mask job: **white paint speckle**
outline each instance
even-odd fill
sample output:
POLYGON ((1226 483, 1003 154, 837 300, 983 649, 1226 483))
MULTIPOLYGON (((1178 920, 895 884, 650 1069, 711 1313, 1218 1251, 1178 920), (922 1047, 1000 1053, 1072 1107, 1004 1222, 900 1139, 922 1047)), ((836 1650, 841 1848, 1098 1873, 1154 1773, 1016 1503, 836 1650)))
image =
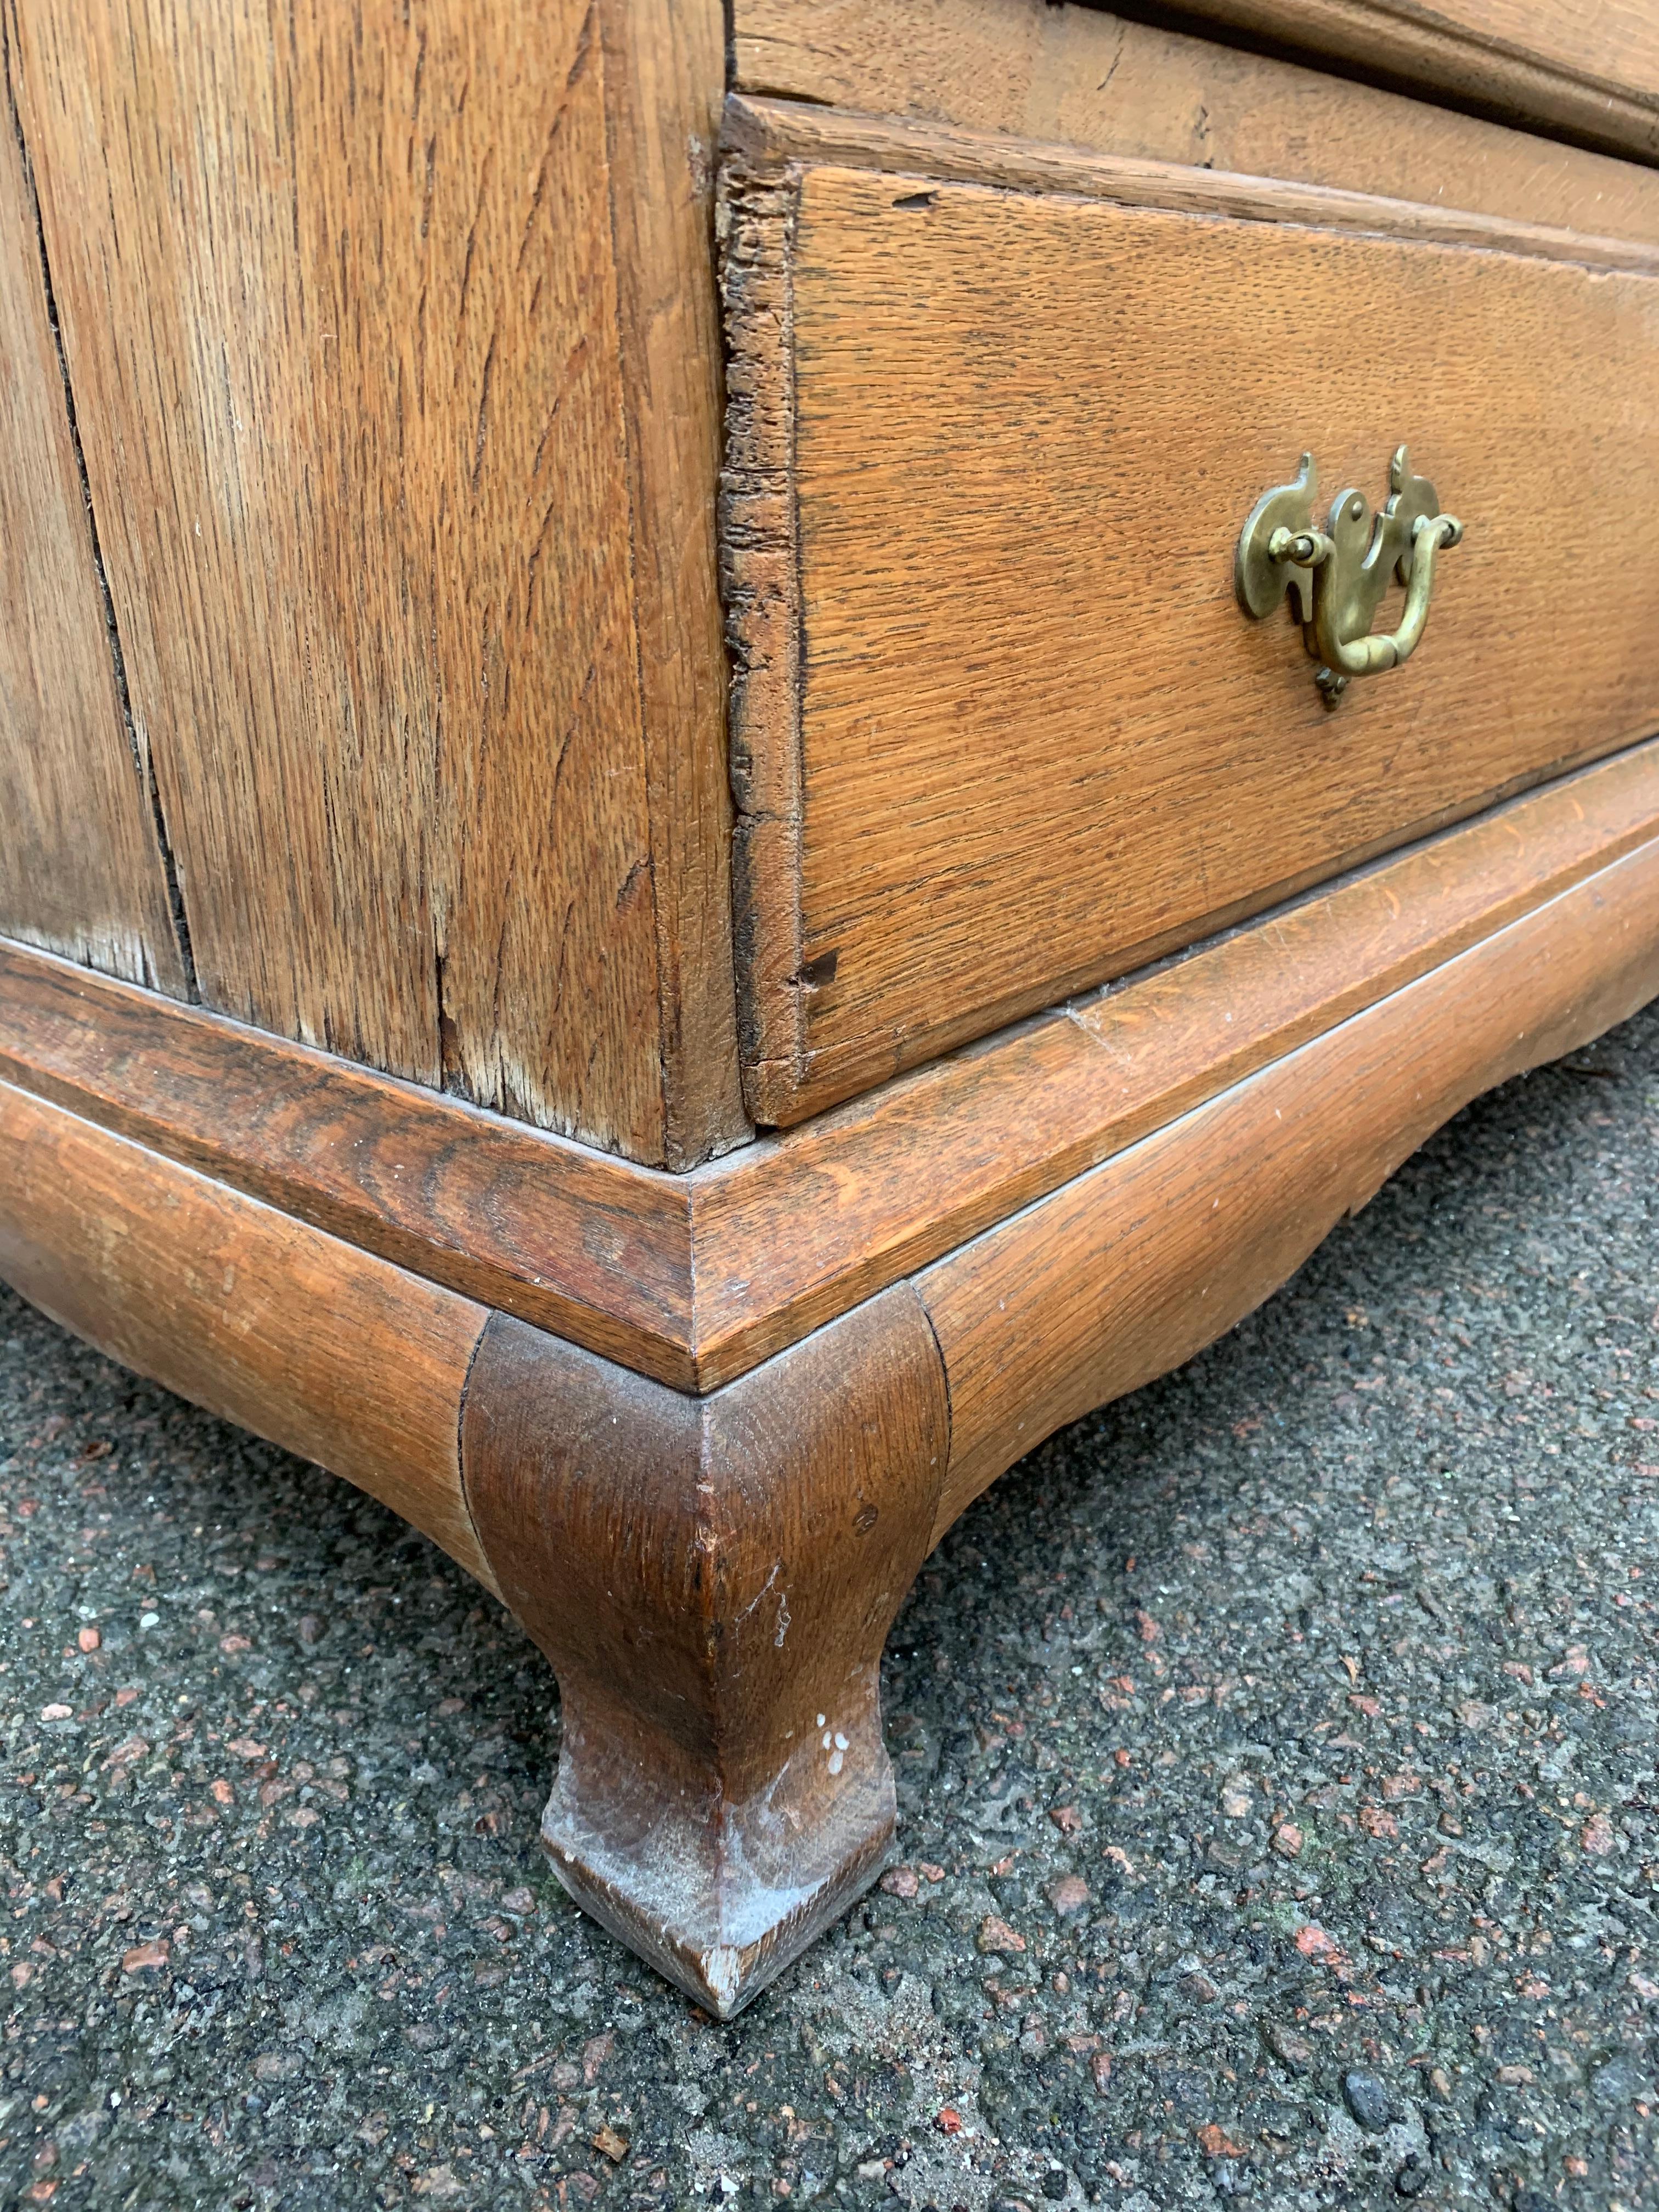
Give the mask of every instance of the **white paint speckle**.
POLYGON ((831 1756, 829 1762, 829 1771, 831 1775, 837 1775, 841 1772, 843 1764, 843 1756, 842 1752, 837 1750, 831 1756))
POLYGON ((834 1743, 837 1751, 845 1752, 849 1747, 849 1741, 843 1733, 836 1732, 834 1736, 834 1743))

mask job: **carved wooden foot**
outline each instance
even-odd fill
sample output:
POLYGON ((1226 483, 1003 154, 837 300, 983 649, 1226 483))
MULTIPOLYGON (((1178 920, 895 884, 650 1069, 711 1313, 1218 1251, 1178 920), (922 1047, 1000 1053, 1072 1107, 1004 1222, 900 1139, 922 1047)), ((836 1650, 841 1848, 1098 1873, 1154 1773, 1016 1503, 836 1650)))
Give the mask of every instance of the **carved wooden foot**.
POLYGON ((710 1397, 690 1398, 500 1315, 485 1329, 468 1385, 461 1453, 469 1505, 504 1597, 552 1662, 562 1694, 563 1750, 542 1836, 563 1883, 606 1926, 714 2013, 728 2018, 799 1953, 875 1877, 890 1844, 896 1808, 878 1706, 878 1662, 889 1626, 927 1549, 949 1447, 944 1371, 921 1304, 908 1285, 894 1288, 710 1397))

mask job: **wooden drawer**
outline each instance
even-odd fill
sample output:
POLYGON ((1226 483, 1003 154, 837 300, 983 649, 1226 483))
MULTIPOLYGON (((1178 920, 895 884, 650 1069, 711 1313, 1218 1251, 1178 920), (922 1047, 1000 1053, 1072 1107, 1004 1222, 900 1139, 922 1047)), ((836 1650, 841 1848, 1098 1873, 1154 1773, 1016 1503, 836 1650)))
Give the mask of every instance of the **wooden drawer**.
MULTIPOLYGON (((1651 250, 1387 201, 752 104, 733 116, 725 221, 731 359, 725 560, 734 657, 733 769, 739 810, 738 907, 750 1105, 759 1120, 785 1124, 1023 1013, 1114 975, 1523 785, 1659 727, 1659 259, 1651 250), (1400 442, 1467 532, 1442 558, 1425 636, 1409 665, 1358 681, 1329 712, 1288 611, 1253 623, 1234 598, 1233 548, 1255 501, 1314 452, 1326 503, 1348 484, 1380 506, 1400 442)), ((1402 602, 1393 591, 1375 627, 1393 629, 1402 602)))

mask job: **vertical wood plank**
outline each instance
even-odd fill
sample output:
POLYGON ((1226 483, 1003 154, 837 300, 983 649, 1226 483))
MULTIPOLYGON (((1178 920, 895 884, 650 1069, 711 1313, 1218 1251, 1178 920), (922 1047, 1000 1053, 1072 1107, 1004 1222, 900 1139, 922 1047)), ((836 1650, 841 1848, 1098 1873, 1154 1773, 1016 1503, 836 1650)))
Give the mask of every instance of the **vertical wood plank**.
POLYGON ((635 583, 663 565, 631 524, 648 471, 629 394, 629 315, 619 294, 604 27, 597 0, 483 9, 466 0, 373 0, 354 10, 304 0, 18 0, 21 74, 89 479, 127 656, 133 716, 154 747, 208 1004, 256 1024, 648 1161, 670 1157, 668 1097, 695 1040, 665 1032, 676 981, 659 956, 671 860, 653 849, 652 814, 676 779, 647 743, 697 750, 673 702, 648 706, 675 615, 642 632, 635 583))
POLYGON ((685 1165, 742 1141, 750 1133, 739 1085, 729 877, 732 811, 726 766, 725 652, 718 576, 716 498, 722 455, 722 343, 713 243, 715 151, 725 94, 725 21, 720 0, 603 0, 612 203, 629 445, 633 556, 661 976, 667 1159, 685 1165))
POLYGON ((28 154, 12 96, 12 27, 0 11, 0 931, 122 978, 185 996, 188 980, 174 932, 148 790, 148 764, 125 728, 48 301, 28 154))

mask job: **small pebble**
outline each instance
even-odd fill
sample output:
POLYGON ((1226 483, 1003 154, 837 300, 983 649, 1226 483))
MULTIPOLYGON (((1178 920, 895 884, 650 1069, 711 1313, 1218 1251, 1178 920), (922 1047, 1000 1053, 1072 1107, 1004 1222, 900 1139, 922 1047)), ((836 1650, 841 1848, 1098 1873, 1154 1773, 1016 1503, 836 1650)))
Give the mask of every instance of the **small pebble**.
POLYGON ((1024 1953, 1027 1948, 1026 1939, 998 1916, 985 1916, 977 1931, 976 1944, 981 1953, 990 1954, 1014 1954, 1024 1953))
POLYGON ((1379 2133, 1388 2129, 1390 2113, 1389 2096, 1382 2081, 1374 2074, 1364 2069, 1354 2069, 1344 2074, 1342 2086, 1345 2102, 1356 2122, 1369 2131, 1379 2133))
POLYGON ((1312 2047, 1306 2039, 1290 2027, 1278 2022, 1267 2022, 1261 2028, 1262 2039, 1273 2055, 1296 2074, 1306 2072, 1313 2058, 1312 2047))

